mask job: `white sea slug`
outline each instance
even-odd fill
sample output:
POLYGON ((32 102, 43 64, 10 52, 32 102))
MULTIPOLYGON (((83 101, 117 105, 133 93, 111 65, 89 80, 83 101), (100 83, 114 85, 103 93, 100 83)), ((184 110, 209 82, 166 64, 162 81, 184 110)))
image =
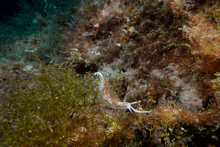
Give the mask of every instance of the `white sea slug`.
POLYGON ((99 84, 99 88, 100 94, 99 98, 101 102, 110 107, 114 109, 128 109, 131 113, 132 111, 132 110, 137 113, 151 113, 151 111, 139 111, 133 108, 133 107, 130 105, 135 104, 139 102, 131 102, 133 103, 126 102, 126 100, 128 93, 126 94, 123 102, 121 102, 121 100, 110 93, 110 91, 107 78, 105 77, 103 73, 99 72, 97 72, 94 74, 99 76, 101 80, 99 84))

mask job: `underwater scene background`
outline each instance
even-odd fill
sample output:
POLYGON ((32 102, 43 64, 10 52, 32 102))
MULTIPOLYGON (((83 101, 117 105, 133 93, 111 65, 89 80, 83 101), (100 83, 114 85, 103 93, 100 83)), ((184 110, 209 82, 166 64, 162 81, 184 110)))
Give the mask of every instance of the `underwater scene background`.
POLYGON ((194 146, 198 147, 203 146, 220 146, 220 47, 220 8, 218 0, 91 0, 40 0, 24 1, 20 0, 13 3, 5 3, 0 14, 0 97, 0 146, 126 146, 194 146), (107 75, 107 81, 109 85, 110 93, 122 101, 125 96, 128 102, 138 102, 131 106, 138 111, 153 111, 149 113, 138 113, 125 110, 111 108, 103 104, 98 98, 100 94, 99 85, 101 80, 93 74, 97 72, 107 75))

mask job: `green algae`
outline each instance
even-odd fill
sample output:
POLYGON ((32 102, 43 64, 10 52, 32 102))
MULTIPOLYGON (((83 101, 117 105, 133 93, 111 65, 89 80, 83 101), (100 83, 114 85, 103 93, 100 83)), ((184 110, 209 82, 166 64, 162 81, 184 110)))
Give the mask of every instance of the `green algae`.
POLYGON ((93 115, 94 112, 89 110, 96 105, 96 99, 98 92, 95 87, 97 83, 91 74, 80 75, 71 70, 69 67, 63 67, 43 66, 40 71, 34 77, 19 83, 11 83, 3 82, 3 84, 9 84, 11 88, 1 99, 1 115, 0 119, 1 123, 1 144, 8 146, 41 146, 52 145, 57 146, 62 145, 66 146, 71 144, 70 140, 75 138, 76 134, 73 133, 84 120, 79 117, 84 114, 89 115, 93 115), (67 129, 71 124, 71 129, 67 129))

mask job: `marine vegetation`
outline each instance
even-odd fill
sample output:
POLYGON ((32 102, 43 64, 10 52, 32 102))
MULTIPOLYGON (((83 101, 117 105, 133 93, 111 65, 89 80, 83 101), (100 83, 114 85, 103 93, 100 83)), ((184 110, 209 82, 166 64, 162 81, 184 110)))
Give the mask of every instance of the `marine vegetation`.
MULTIPOLYGON (((150 146, 220 146, 220 97, 219 93, 220 89, 219 23, 220 17, 218 0, 159 0, 155 1, 145 0, 110 0, 106 1, 86 1, 71 17, 76 21, 59 21, 62 33, 54 39, 49 28, 52 23, 44 26, 45 30, 39 41, 31 46, 26 45, 22 49, 25 39, 12 45, 18 52, 28 50, 24 59, 19 62, 5 61, 0 64, 0 75, 1 79, 0 92, 0 106, 1 112, 0 116, 1 126, 0 140, 1 146, 115 146, 137 146, 141 147, 150 146), (46 43, 48 38, 55 41, 52 45, 46 43), (45 45, 49 48, 47 54, 42 50, 45 45), (33 65, 26 61, 37 61, 33 65), (58 40, 59 47, 55 46, 58 40)), ((29 37, 32 41, 37 39, 29 37)))
MULTIPOLYGON (((49 66, 40 66, 38 71, 34 71, 36 74, 26 74, 26 80, 18 82, 3 82, 3 85, 11 86, 6 91, 2 93, 1 104, 1 145, 22 146, 70 146, 78 145, 79 146, 98 145, 104 141, 107 135, 111 136, 115 131, 119 130, 121 122, 124 119, 122 114, 120 113, 111 118, 110 114, 101 111, 100 104, 97 100, 97 96, 98 92, 97 87, 97 81, 91 74, 79 75, 70 67, 63 65, 63 67, 51 65, 49 66)), ((33 52, 37 58, 36 54, 33 52)))

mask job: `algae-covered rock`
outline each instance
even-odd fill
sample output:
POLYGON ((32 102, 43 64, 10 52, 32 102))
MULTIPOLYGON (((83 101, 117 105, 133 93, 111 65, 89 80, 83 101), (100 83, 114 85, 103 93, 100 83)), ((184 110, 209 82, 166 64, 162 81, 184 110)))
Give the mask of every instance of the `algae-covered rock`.
MULTIPOLYGON (((1 122, 1 144, 7 146, 11 145, 20 146, 29 146, 62 145, 67 145, 72 143, 69 140, 76 138, 79 125, 82 125, 83 121, 83 116, 87 115, 92 115, 94 112, 90 110, 95 106, 97 93, 96 86, 96 82, 91 74, 83 75, 79 75, 72 71, 67 67, 55 67, 50 66, 39 69, 39 72, 30 78, 19 83, 8 82, 3 84, 11 85, 1 99, 1 114, 0 118, 1 122)), ((87 130, 88 133, 91 130, 87 130)), ((91 124, 87 124, 87 126, 91 124)))

